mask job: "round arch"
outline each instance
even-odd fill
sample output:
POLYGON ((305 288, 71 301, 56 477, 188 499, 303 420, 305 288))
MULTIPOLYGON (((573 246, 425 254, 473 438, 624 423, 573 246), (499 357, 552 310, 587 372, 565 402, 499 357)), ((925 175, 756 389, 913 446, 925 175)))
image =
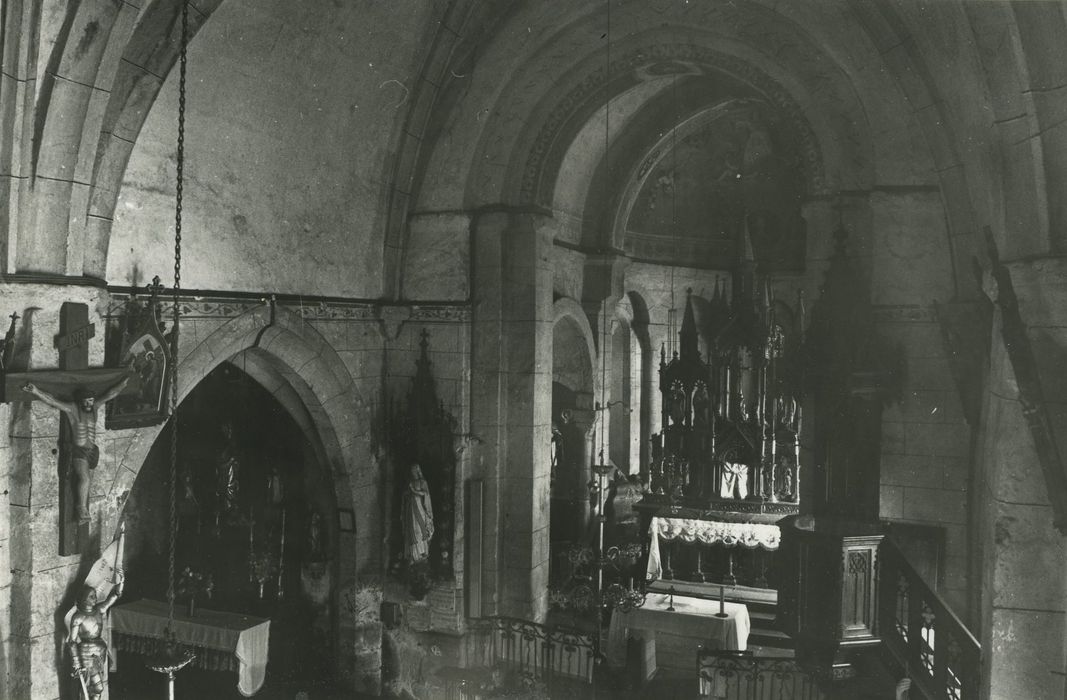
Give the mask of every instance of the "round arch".
POLYGON ((560 322, 565 319, 575 324, 576 334, 582 339, 578 342, 585 348, 590 375, 589 391, 596 396, 602 389, 601 383, 596 371, 598 364, 598 356, 595 338, 587 316, 581 305, 573 299, 565 297, 557 300, 553 306, 552 327, 554 336, 560 322))
MULTIPOLYGON (((19 237, 12 255, 15 271, 31 270, 102 279, 106 273, 106 259, 112 216, 126 164, 144 121, 178 55, 181 0, 153 0, 141 8, 131 3, 72 3, 63 20, 43 78, 29 166, 34 177, 51 192, 38 203, 36 226, 19 237), (97 91, 107 97, 104 109, 95 109, 89 96, 97 91), (85 194, 69 186, 71 182, 89 186, 85 194), (47 148, 47 144, 65 144, 64 148, 47 148)), ((189 5, 189 40, 193 38, 223 0, 210 0, 189 5)))

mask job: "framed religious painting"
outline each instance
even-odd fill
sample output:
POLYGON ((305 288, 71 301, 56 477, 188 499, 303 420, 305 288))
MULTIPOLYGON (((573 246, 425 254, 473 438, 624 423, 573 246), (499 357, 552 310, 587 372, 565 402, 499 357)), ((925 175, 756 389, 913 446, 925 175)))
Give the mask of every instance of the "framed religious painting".
POLYGON ((169 341, 162 331, 159 322, 158 292, 161 288, 153 285, 150 289, 151 295, 147 305, 132 297, 125 305, 125 312, 116 323, 109 325, 109 333, 117 333, 111 354, 118 366, 129 367, 131 371, 130 389, 107 404, 106 426, 109 430, 149 426, 164 422, 169 414, 170 362, 169 341))

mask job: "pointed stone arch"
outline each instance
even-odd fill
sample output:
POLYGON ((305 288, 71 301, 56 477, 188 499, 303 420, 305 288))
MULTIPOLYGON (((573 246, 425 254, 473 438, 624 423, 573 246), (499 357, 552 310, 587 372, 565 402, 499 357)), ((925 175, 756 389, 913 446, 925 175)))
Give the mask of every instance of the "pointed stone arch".
MULTIPOLYGON (((370 449, 371 415, 356 386, 336 352, 309 322, 282 308, 271 309, 265 304, 229 320, 182 354, 178 366, 179 402, 218 365, 244 353, 249 353, 257 367, 271 372, 253 370, 263 382, 266 375, 275 377, 275 386, 264 386, 280 397, 281 404, 291 408, 297 399, 307 414, 306 419, 296 419, 303 430, 313 430, 322 446, 326 462, 332 473, 339 507, 355 508, 357 515, 357 532, 361 541, 374 542, 379 525, 374 518, 374 510, 357 506, 376 502, 377 461, 370 449)), ((123 456, 110 491, 116 498, 130 488, 162 426, 140 430, 141 435, 123 456)), ((372 557, 363 554, 350 573, 355 574, 377 560, 381 552, 375 551, 372 557)), ((185 321, 182 329, 194 321, 185 321)))

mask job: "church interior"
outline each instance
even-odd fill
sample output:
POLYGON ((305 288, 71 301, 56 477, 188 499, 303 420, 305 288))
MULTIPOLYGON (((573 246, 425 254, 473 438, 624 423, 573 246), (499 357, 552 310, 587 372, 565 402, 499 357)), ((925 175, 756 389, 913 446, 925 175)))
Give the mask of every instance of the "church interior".
POLYGON ((176 698, 615 698, 1061 700, 1067 696, 1067 203, 1067 70, 1067 2, 1047 0, 2 0, 0 7, 0 469, 0 698, 43 700, 176 698))

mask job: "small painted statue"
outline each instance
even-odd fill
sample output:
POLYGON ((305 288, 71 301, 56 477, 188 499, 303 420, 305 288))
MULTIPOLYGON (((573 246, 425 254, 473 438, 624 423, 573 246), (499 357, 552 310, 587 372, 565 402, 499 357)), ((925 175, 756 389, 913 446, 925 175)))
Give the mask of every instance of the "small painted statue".
POLYGON ((97 700, 104 694, 108 648, 102 637, 105 620, 109 610, 122 594, 123 581, 121 572, 117 572, 118 583, 103 602, 98 602, 96 589, 89 585, 84 586, 78 600, 77 608, 70 619, 67 642, 71 655, 72 675, 78 678, 82 692, 82 700, 97 700))

